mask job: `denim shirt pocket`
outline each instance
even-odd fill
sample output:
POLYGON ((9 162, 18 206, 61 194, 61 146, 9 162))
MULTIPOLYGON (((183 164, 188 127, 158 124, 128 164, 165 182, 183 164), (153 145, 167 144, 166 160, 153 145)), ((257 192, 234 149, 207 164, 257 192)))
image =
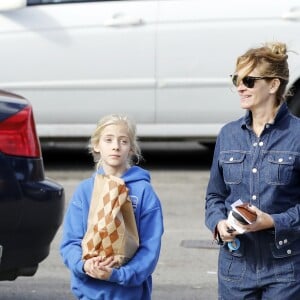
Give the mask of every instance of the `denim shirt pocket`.
POLYGON ((227 281, 236 282, 240 282, 244 280, 244 275, 245 277, 247 267, 246 265, 246 261, 244 257, 244 245, 242 241, 239 249, 235 251, 230 251, 226 243, 220 250, 219 271, 220 277, 227 281))
POLYGON ((269 152, 267 155, 268 166, 267 179, 266 179, 268 184, 273 185, 285 185, 289 183, 292 176, 292 173, 294 168, 295 160, 295 156, 293 153, 289 152, 285 152, 281 151, 283 152, 269 152))
POLYGON ((244 162, 246 154, 244 152, 232 151, 222 151, 224 152, 220 152, 220 163, 223 169, 223 174, 224 180, 226 184, 239 184, 242 180, 243 170, 244 166, 244 162))

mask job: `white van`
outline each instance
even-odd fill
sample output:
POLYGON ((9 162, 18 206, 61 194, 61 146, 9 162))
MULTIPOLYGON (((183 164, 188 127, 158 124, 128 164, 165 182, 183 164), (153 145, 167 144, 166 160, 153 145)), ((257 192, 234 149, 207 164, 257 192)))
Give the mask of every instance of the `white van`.
POLYGON ((35 111, 38 133, 41 140, 80 139, 89 137, 97 122, 104 114, 121 113, 129 115, 137 122, 139 139, 174 140, 194 139, 203 142, 213 142, 223 124, 239 117, 244 113, 239 107, 239 101, 229 76, 234 70, 236 57, 248 49, 270 41, 283 41, 294 51, 289 53, 291 75, 290 86, 295 86, 294 97, 289 98, 289 105, 295 114, 300 115, 300 38, 300 0, 253 0, 249 1, 231 0, 145 0, 127 1, 9 0, 0 0, 0 67, 0 87, 21 94, 30 100, 35 111))

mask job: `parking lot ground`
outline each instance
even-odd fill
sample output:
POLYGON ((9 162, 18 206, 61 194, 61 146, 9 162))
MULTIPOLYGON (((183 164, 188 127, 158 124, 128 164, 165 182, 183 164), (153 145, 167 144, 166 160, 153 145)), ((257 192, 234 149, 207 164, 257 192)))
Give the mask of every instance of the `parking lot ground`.
MULTIPOLYGON (((156 160, 155 164, 149 164, 153 185, 161 201, 163 210, 165 231, 163 236, 161 254, 157 267, 153 275, 153 300, 212 300, 217 299, 217 262, 218 250, 212 242, 212 235, 205 226, 204 221, 205 191, 209 176, 209 163, 203 163, 206 158, 202 153, 186 152, 183 156, 172 152, 164 155, 163 159, 177 160, 177 167, 167 166, 166 162, 162 163, 158 161, 158 156, 151 156, 146 152, 146 160, 156 160)), ((59 253, 59 245, 61 237, 61 228, 52 244, 49 257, 41 263, 38 271, 33 278, 20 278, 13 282, 0 282, 0 300, 74 300, 69 288, 69 272, 62 262, 59 253)), ((66 206, 78 182, 92 173, 94 168, 80 168, 78 161, 85 158, 77 156, 77 164, 72 167, 62 167, 58 164, 49 168, 49 161, 46 161, 47 176, 58 181, 65 186, 66 196, 66 206)), ((161 156, 161 151, 156 153, 161 156)), ((72 154, 68 153, 68 157, 72 154)))

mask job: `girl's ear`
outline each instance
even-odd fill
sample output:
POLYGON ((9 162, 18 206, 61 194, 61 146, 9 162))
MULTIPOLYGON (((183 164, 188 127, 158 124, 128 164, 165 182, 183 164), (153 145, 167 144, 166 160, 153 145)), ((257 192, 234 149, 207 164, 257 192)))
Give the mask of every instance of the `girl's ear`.
POLYGON ((99 147, 98 146, 94 146, 93 149, 95 152, 99 153, 100 151, 99 147))
POLYGON ((133 149, 130 149, 128 155, 128 159, 132 159, 132 157, 134 154, 134 153, 133 149))

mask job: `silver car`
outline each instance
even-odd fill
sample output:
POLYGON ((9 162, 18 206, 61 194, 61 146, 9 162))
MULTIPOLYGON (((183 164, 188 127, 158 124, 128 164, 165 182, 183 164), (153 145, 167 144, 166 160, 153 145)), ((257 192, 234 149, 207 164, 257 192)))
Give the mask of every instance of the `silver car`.
POLYGON ((42 141, 66 139, 84 139, 89 137, 99 118, 107 113, 124 113, 136 119, 140 139, 178 140, 195 139, 204 142, 213 142, 223 124, 242 115, 237 96, 232 86, 229 75, 233 72, 236 57, 252 46, 257 46, 265 42, 277 40, 285 42, 293 52, 289 52, 291 74, 290 87, 294 86, 294 96, 289 98, 289 105, 295 114, 300 115, 300 55, 300 38, 300 5, 298 0, 255 0, 244 2, 237 0, 154 0, 126 1, 0 0, 0 37, 1 41, 0 60, 0 87, 19 93, 31 100, 35 113, 38 133, 42 141))

